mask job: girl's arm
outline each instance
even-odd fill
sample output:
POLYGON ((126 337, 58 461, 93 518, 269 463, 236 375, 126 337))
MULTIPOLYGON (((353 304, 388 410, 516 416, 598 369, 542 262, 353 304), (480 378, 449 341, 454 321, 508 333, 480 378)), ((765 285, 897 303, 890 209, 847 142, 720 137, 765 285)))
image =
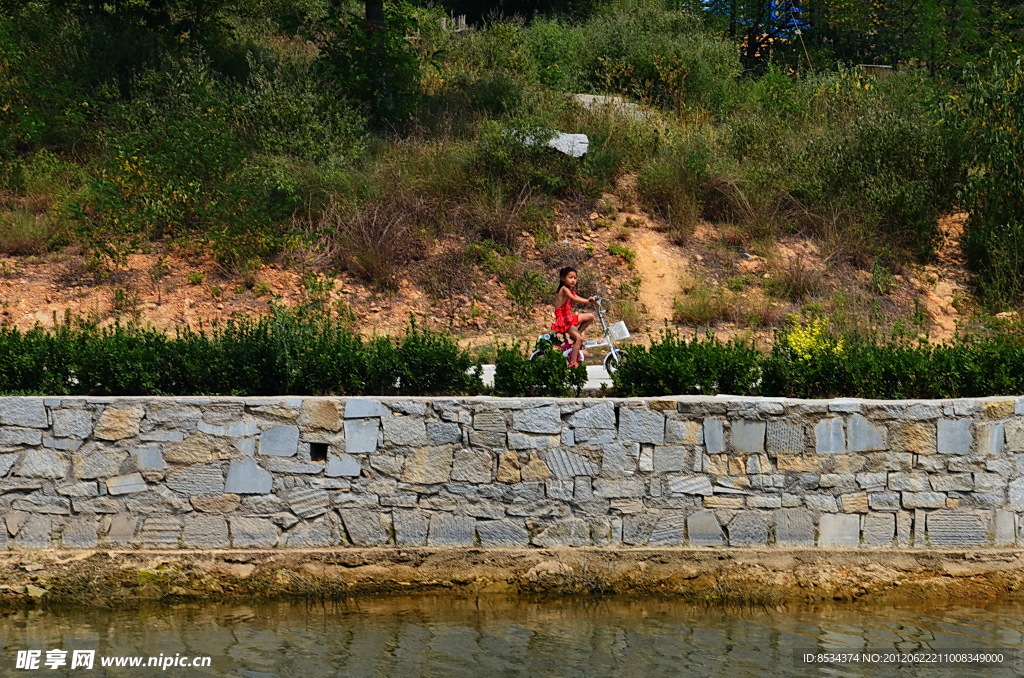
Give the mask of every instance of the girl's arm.
MULTIPOLYGON (((578 295, 571 291, 568 291, 567 293, 569 297, 576 303, 592 303, 593 298, 584 298, 578 295)), ((566 287, 562 289, 567 289, 566 287)))

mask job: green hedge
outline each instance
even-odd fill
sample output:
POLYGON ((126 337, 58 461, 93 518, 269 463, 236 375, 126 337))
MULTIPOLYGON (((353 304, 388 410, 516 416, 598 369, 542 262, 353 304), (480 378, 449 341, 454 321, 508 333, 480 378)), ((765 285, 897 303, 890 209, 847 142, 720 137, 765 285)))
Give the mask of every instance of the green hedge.
MULTIPOLYGON (((0 393, 64 395, 280 395, 285 394, 392 395, 484 394, 480 366, 449 336, 410 326, 402 336, 363 338, 338 319, 275 308, 270 315, 257 319, 236 320, 211 330, 166 332, 119 324, 104 328, 80 321, 65 322, 53 330, 0 328, 0 393)), ((612 378, 616 396, 714 395, 718 393, 803 398, 937 399, 1022 394, 1024 389, 1024 337, 1007 335, 942 344, 888 340, 843 340, 826 335, 823 322, 802 328, 797 325, 779 334, 769 353, 739 341, 723 342, 713 337, 684 339, 669 331, 649 346, 626 347, 624 360, 612 378)), ((523 346, 504 346, 497 351, 494 395, 562 397, 579 394, 586 381, 586 369, 569 370, 561 353, 549 350, 532 362, 523 346)))
POLYGON ((710 395, 721 394, 800 398, 937 399, 1024 394, 1024 338, 1008 335, 982 339, 966 339, 944 344, 910 343, 894 340, 841 341, 820 339, 809 347, 795 347, 783 332, 767 354, 737 340, 726 344, 714 338, 685 340, 667 332, 649 347, 632 347, 626 350, 626 359, 613 377, 617 396, 710 395))
POLYGON ((277 308, 268 317, 233 321, 207 332, 184 329, 174 334, 122 324, 103 328, 76 320, 59 326, 56 330, 0 328, 0 393, 37 393, 59 395, 275 395, 279 394, 400 395, 471 394, 483 391, 479 368, 450 336, 425 331, 412 324, 401 338, 375 337, 367 341, 334 318, 313 317, 277 308))

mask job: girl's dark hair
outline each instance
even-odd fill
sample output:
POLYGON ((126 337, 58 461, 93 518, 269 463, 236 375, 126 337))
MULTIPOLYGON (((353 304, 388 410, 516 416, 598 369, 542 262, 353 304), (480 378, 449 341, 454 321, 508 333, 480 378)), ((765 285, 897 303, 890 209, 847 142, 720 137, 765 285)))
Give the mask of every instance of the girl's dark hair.
POLYGON ((576 269, 570 266, 560 268, 559 273, 559 283, 556 289, 556 295, 564 285, 565 286, 564 280, 567 275, 571 272, 577 272, 576 269))

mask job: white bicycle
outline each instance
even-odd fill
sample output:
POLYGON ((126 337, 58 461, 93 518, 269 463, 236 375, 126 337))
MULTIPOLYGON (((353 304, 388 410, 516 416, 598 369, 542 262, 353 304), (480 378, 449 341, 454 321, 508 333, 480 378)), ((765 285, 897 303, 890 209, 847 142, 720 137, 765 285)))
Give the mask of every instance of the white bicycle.
MULTIPOLYGON (((585 355, 582 349, 587 349, 608 346, 608 352, 603 361, 606 372, 610 375, 616 370, 622 359, 621 350, 615 346, 615 341, 622 341, 628 338, 630 334, 624 322, 619 321, 611 325, 607 324, 602 303, 611 300, 599 297, 595 297, 594 301, 596 305, 597 315, 603 333, 602 337, 584 341, 581 348, 579 360, 581 364, 585 361, 585 355)), ((548 350, 556 350, 562 353, 568 362, 572 349, 572 342, 567 333, 553 332, 539 335, 536 347, 529 359, 534 360, 548 350)))

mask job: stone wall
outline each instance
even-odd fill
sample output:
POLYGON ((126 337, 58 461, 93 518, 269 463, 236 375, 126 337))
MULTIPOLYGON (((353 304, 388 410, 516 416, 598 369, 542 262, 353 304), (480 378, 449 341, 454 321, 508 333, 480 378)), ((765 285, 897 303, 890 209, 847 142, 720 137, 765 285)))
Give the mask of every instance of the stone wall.
POLYGON ((375 399, 361 398, 0 398, 0 548, 245 548, 357 546, 682 546, 959 547, 1016 545, 1024 521, 1024 398, 885 402, 850 400, 810 401, 740 398, 604 399, 561 400, 470 398, 375 399))

